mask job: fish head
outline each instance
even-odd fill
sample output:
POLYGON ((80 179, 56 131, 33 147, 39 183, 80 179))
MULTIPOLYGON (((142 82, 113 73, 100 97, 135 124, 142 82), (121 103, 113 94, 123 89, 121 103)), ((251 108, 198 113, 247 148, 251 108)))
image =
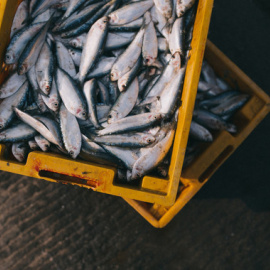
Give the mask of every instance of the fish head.
POLYGON ((161 114, 155 113, 154 114, 150 114, 148 117, 149 120, 157 121, 161 120, 162 116, 161 114))
POLYGON ((111 81, 115 81, 119 79, 120 75, 119 77, 119 73, 118 70, 114 68, 114 69, 111 70, 110 77, 111 81))
POLYGON ((8 64, 13 64, 15 60, 15 55, 13 51, 11 50, 10 50, 6 53, 5 58, 5 63, 8 64))
POLYGON ((108 121, 107 119, 108 124, 110 124, 118 120, 119 120, 119 116, 118 112, 114 111, 111 111, 108 116, 108 121))
POLYGON ((149 66, 153 65, 154 61, 155 63, 155 58, 154 58, 150 56, 146 56, 144 59, 144 65, 149 66))
POLYGON ((120 92, 122 92, 126 90, 127 85, 126 84, 126 79, 124 75, 123 77, 121 77, 118 81, 118 87, 120 92))
POLYGON ((40 86, 43 92, 47 95, 49 95, 51 88, 50 83, 47 81, 43 81, 40 86))
POLYGON ((71 150, 69 151, 69 155, 74 159, 76 159, 80 152, 80 149, 76 148, 78 147, 73 146, 71 150))
POLYGON ((156 139, 154 139, 156 138, 148 134, 146 136, 145 134, 142 138, 142 139, 145 143, 150 144, 154 142, 155 142, 156 139))
POLYGON ((22 64, 22 65, 18 67, 18 74, 21 75, 25 74, 26 73, 28 69, 28 65, 26 64, 22 64))
POLYGON ((87 120, 88 115, 86 109, 83 108, 79 108, 76 113, 76 117, 83 120, 87 120))
POLYGON ((143 176, 143 172, 142 168, 138 166, 134 166, 132 170, 131 179, 133 180, 141 178, 143 176))
POLYGON ((74 39, 70 41, 69 44, 71 46, 77 48, 79 47, 79 43, 78 39, 74 39))
POLYGON ((55 111, 57 111, 59 108, 59 103, 57 99, 55 98, 50 98, 49 103, 51 108, 55 111))
POLYGON ((180 69, 181 67, 181 59, 180 52, 177 52, 173 54, 171 59, 171 63, 173 66, 174 67, 177 69, 180 69))
POLYGON ((106 16, 103 17, 96 22, 97 26, 102 30, 105 30, 108 24, 109 20, 110 19, 106 16))
POLYGON ((116 13, 113 13, 109 15, 109 22, 112 23, 116 23, 118 21, 118 17, 116 13))

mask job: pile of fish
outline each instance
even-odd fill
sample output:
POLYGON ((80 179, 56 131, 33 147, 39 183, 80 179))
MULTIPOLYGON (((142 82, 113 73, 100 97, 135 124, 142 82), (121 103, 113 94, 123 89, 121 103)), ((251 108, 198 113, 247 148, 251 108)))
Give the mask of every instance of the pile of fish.
POLYGON ((234 114, 246 103, 250 96, 233 89, 223 80, 217 76, 211 66, 204 60, 202 67, 201 77, 198 86, 195 107, 193 114, 193 119, 191 123, 189 138, 185 157, 184 166, 188 166, 200 152, 201 141, 211 143, 213 140, 213 132, 218 131, 225 130, 231 133, 237 133, 237 127, 230 122, 234 114))
POLYGON ((7 47, 4 61, 10 72, 9 76, 0 87, 0 142, 5 143, 10 147, 14 157, 21 162, 25 161, 29 152, 33 150, 52 151, 78 158, 106 164, 116 164, 128 180, 139 179, 152 170, 165 158, 171 147, 174 137, 182 88, 197 6, 196 0, 146 0, 142 1, 134 0, 24 0, 18 7, 11 30, 11 41, 7 47))

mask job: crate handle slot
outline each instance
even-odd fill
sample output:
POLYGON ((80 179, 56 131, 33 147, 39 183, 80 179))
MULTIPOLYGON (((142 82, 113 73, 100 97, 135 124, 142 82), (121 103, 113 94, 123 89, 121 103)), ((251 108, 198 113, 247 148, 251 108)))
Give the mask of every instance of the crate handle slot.
POLYGON ((226 147, 218 156, 209 167, 207 167, 205 171, 200 175, 198 179, 200 183, 202 183, 206 180, 210 178, 210 177, 215 171, 215 170, 219 168, 219 167, 227 158, 234 150, 234 147, 231 145, 230 145, 226 147))
POLYGON ((47 170, 41 170, 39 171, 39 175, 41 178, 46 177, 44 178, 49 178, 61 183, 65 184, 69 184, 82 185, 87 186, 91 188, 96 188, 97 186, 97 182, 93 180, 78 178, 80 177, 71 176, 67 174, 59 173, 47 170))

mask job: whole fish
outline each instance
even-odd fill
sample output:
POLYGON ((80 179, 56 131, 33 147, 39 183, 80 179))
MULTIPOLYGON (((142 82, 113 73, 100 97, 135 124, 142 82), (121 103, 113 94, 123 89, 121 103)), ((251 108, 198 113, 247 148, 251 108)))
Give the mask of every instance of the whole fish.
POLYGON ((54 66, 54 58, 50 47, 46 41, 45 42, 40 52, 40 54, 37 61, 35 66, 36 70, 36 75, 39 88, 45 95, 49 95, 51 90, 53 78, 54 66))
POLYGON ((157 123, 160 119, 161 121, 161 115, 157 113, 145 113, 143 114, 142 114, 131 116, 126 117, 115 122, 114 123, 109 125, 105 128, 97 132, 98 135, 101 136, 110 134, 123 133, 136 130, 141 130, 146 128, 157 123))
POLYGON ((54 136, 50 131, 42 122, 27 114, 17 108, 14 108, 14 110, 16 114, 23 122, 27 124, 33 128, 37 131, 44 137, 49 141, 57 145, 58 143, 54 136))
POLYGON ((153 5, 154 4, 152 0, 145 0, 147 1, 143 1, 132 3, 121 8, 113 12, 109 15, 109 19, 110 25, 123 25, 131 22, 141 17, 146 11, 150 9, 153 5))
POLYGON ((31 67, 35 65, 38 57, 45 41, 48 29, 51 23, 52 16, 51 18, 45 25, 41 30, 27 45, 23 51, 18 61, 18 69, 17 67, 18 74, 22 75, 23 74, 27 72, 31 69, 31 67))
POLYGON ((60 115, 60 123, 62 135, 63 137, 64 145, 70 156, 75 159, 79 154, 81 149, 82 141, 82 137, 79 125, 75 116, 68 111, 65 107, 63 103, 60 108, 59 117, 60 115))
POLYGON ((35 130, 29 126, 23 123, 20 123, 15 125, 0 132, 0 142, 13 142, 11 143, 17 142, 26 141, 32 138, 37 134, 36 130, 35 130))
POLYGON ((139 133, 134 133, 132 134, 112 135, 107 136, 95 137, 93 138, 94 142, 105 145, 112 146, 129 147, 133 148, 140 147, 144 147, 150 144, 155 142, 155 137, 149 134, 139 133))
POLYGON ((143 42, 142 53, 144 61, 144 65, 148 66, 152 66, 154 62, 155 62, 158 55, 158 42, 156 32, 153 21, 152 22, 151 16, 149 12, 148 12, 144 15, 146 22, 147 25, 146 25, 144 37, 143 42))
POLYGON ((132 172, 131 179, 135 179, 140 178, 144 175, 150 171, 160 163, 164 158, 168 152, 172 144, 174 136, 175 131, 173 129, 168 132, 166 136, 154 146, 145 150, 143 154, 141 156, 135 163, 132 169, 132 172))
POLYGON ((88 107, 88 116, 91 121, 95 127, 99 129, 101 127, 98 120, 96 106, 96 96, 97 84, 95 79, 91 79, 84 84, 83 91, 88 107))
POLYGON ((115 81, 122 77, 123 75, 132 69, 132 68, 138 60, 141 54, 143 39, 145 29, 146 28, 142 27, 132 42, 128 47, 123 54, 121 54, 114 64, 111 70, 110 77, 112 81, 115 81))
POLYGON ((139 89, 138 79, 136 78, 135 78, 126 91, 121 93, 112 108, 108 116, 108 123, 112 123, 118 120, 123 118, 129 114, 135 105, 138 97, 139 89))
POLYGON ((87 110, 86 105, 80 90, 75 83, 71 77, 65 71, 60 69, 61 68, 57 68, 55 75, 57 89, 61 98, 67 109, 71 113, 77 117, 83 120, 86 120, 88 116, 87 115, 87 110))
POLYGON ((85 46, 82 52, 82 59, 79 71, 79 80, 81 84, 83 83, 87 75, 87 74, 91 69, 95 63, 97 58, 102 52, 105 42, 107 33, 108 25, 108 19, 107 17, 103 17, 97 21, 91 28, 87 35, 85 46), (91 50, 87 50, 89 46, 91 46, 91 50))
POLYGON ((34 38, 44 25, 46 23, 38 23, 36 24, 31 24, 25 27, 24 27, 12 36, 11 40, 7 48, 5 56, 5 63, 9 65, 11 64, 15 64, 19 59, 19 58, 24 50, 29 41, 34 38))

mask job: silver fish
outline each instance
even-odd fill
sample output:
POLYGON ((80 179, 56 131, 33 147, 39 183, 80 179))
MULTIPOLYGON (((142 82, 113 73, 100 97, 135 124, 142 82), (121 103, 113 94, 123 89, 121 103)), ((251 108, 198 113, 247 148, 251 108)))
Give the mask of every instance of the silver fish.
POLYGON ((84 45, 85 45, 86 39, 87 34, 85 33, 81 35, 74 38, 69 41, 69 45, 75 48, 79 49, 83 49, 84 45))
POLYGON ((80 90, 70 76, 65 71, 60 69, 61 68, 57 68, 55 76, 56 81, 56 85, 61 98, 66 107, 69 111, 69 112, 73 114, 77 117, 83 120, 87 120, 87 111, 85 102, 83 98, 80 90))
POLYGON ((46 96, 42 95, 42 98, 47 107, 51 110, 55 112, 57 112, 59 108, 60 104, 60 97, 58 93, 56 85, 54 80, 53 79, 52 86, 49 96, 46 96))
POLYGON ((172 144, 174 136, 175 131, 173 129, 168 132, 166 136, 154 146, 151 148, 147 149, 135 163, 132 169, 132 174, 131 179, 136 179, 141 177, 146 174, 159 164, 164 158, 168 152, 172 144))
POLYGON ((81 60, 82 52, 83 51, 72 48, 69 48, 68 50, 76 67, 79 67, 80 65, 81 60))
POLYGON ((17 72, 13 73, 4 81, 4 82, 0 87, 0 98, 3 99, 8 97, 12 95, 17 92, 26 80, 27 79, 24 74, 21 76, 17 74, 17 72))
POLYGON ((130 147, 134 148, 135 147, 144 147, 150 144, 155 142, 155 137, 149 134, 139 133, 135 133, 133 134, 111 135, 107 136, 95 137, 93 138, 94 142, 102 144, 111 146, 130 147))
POLYGON ((5 63, 10 65, 11 64, 15 64, 19 59, 27 44, 41 29, 44 25, 44 23, 36 23, 38 24, 29 25, 23 28, 13 35, 13 36, 7 48, 5 56, 5 63))
POLYGON ((138 79, 136 78, 135 78, 126 91, 121 93, 112 108, 108 116, 108 122, 109 124, 119 120, 123 118, 128 115, 135 105, 138 97, 139 89, 138 79))
POLYGON ((46 38, 46 35, 49 27, 51 23, 52 17, 51 18, 45 25, 41 30, 27 45, 23 51, 18 61, 18 65, 17 70, 20 75, 24 74, 24 73, 28 72, 31 67, 35 65, 46 38))
POLYGON ((138 158, 138 156, 135 151, 129 149, 112 146, 103 145, 102 147, 111 154, 122 161, 125 165, 127 169, 132 169, 132 168, 137 160, 138 158))
POLYGON ((28 83, 26 80, 24 83, 16 93, 3 100, 0 105, 0 130, 6 127, 11 121, 15 115, 13 109, 14 107, 21 108, 24 104, 27 96, 28 90, 28 83))
POLYGON ((60 41, 56 41, 56 54, 57 60, 59 67, 69 74, 71 77, 75 77, 76 75, 76 69, 73 61, 71 55, 70 55, 68 50, 60 41))
POLYGON ((122 47, 125 46, 131 42, 134 38, 135 34, 132 32, 129 32, 125 33, 108 33, 107 40, 106 38, 105 50, 114 50, 122 47))
POLYGON ((145 29, 146 28, 142 27, 132 42, 121 56, 117 59, 112 68, 110 75, 111 80, 114 81, 118 80, 120 78, 126 73, 131 70, 131 69, 135 64, 138 60, 141 54, 143 39, 145 29))
POLYGON ((140 130, 150 126, 156 123, 161 119, 161 115, 157 113, 146 113, 138 115, 130 116, 119 120, 109 125, 105 128, 97 132, 99 136, 107 135, 110 134, 123 133, 135 130, 140 130))
POLYGON ((28 150, 28 145, 24 142, 16 142, 18 143, 13 143, 12 146, 12 150, 11 148, 13 156, 15 157, 17 161, 22 162, 24 162, 26 159, 29 151, 28 150))
POLYGON ((35 140, 31 139, 33 140, 29 140, 28 143, 29 146, 31 150, 38 150, 39 148, 39 147, 35 140))
POLYGON ((82 52, 82 59, 79 71, 79 80, 82 84, 86 78, 87 74, 91 69, 95 63, 98 56, 101 54, 106 38, 108 26, 108 19, 107 17, 103 17, 97 21, 91 28, 87 35, 85 46, 82 52), (91 50, 88 50, 89 45, 91 48, 91 50))
POLYGON ((171 54, 173 55, 177 52, 179 52, 182 56, 184 55, 185 45, 185 31, 184 18, 177 18, 174 23, 172 29, 171 33, 169 35, 169 46, 171 54))
POLYGON ((35 141, 40 149, 45 152, 47 152, 49 150, 50 146, 50 142, 43 137, 44 136, 38 135, 34 137, 35 141))
POLYGON ((96 96, 97 84, 95 79, 91 79, 84 84, 83 91, 88 107, 88 112, 89 118, 95 127, 99 129, 101 127, 98 121, 97 113, 96 108, 96 96))
POLYGON ((89 79, 93 77, 100 77, 105 75, 109 73, 113 65, 116 60, 116 57, 101 57, 97 63, 94 69, 87 75, 87 79, 89 79))
POLYGON ((170 19, 171 18, 173 9, 172 2, 171 0, 153 0, 155 4, 156 7, 166 19, 170 19))
POLYGON ((152 66, 154 62, 155 62, 158 55, 158 43, 157 39, 156 32, 153 21, 151 20, 151 16, 149 12, 146 12, 144 16, 147 25, 146 25, 144 37, 143 41, 142 52, 143 57, 144 61, 144 65, 148 66, 152 66))
MULTIPOLYGON (((126 90, 130 84, 134 79, 137 74, 139 67, 140 69, 141 63, 140 59, 139 59, 132 69, 121 77, 120 79, 119 77, 118 83, 117 81, 119 91, 122 92, 126 90)), ((137 96, 136 97, 137 99, 137 96)))
POLYGON ((189 133, 191 137, 200 141, 211 142, 213 141, 213 137, 211 133, 205 128, 197 123, 193 121, 191 123, 190 129, 190 133, 189 133))
POLYGON ((26 1, 22 1, 20 5, 18 7, 15 15, 13 21, 11 29, 10 37, 12 38, 14 34, 25 26, 25 25, 24 21, 27 19, 28 15, 28 10, 27 3, 26 1))
POLYGON ((52 52, 46 40, 40 52, 40 54, 37 61, 35 66, 36 70, 36 75, 39 88, 45 95, 49 95, 52 86, 54 67, 54 60, 52 52))
POLYGON ((42 122, 27 114, 17 108, 14 108, 14 110, 18 117, 24 122, 36 130, 44 137, 49 141, 57 145, 58 143, 54 136, 50 131, 42 122))
POLYGON ((23 123, 20 123, 16 125, 4 130, 0 132, 0 142, 13 142, 11 143, 17 142, 24 141, 28 140, 36 135, 37 132, 34 129, 27 125, 23 123))
POLYGON ((71 156, 71 157, 75 159, 79 154, 81 149, 82 141, 82 137, 79 125, 75 116, 68 111, 65 107, 63 103, 60 108, 59 117, 60 115, 60 122, 61 130, 65 147, 68 152, 71 156))
POLYGON ((153 5, 154 4, 152 0, 145 0, 147 1, 142 1, 134 3, 132 3, 121 8, 111 13, 109 16, 110 25, 123 25, 131 22, 141 17, 146 11, 150 9, 153 5))

